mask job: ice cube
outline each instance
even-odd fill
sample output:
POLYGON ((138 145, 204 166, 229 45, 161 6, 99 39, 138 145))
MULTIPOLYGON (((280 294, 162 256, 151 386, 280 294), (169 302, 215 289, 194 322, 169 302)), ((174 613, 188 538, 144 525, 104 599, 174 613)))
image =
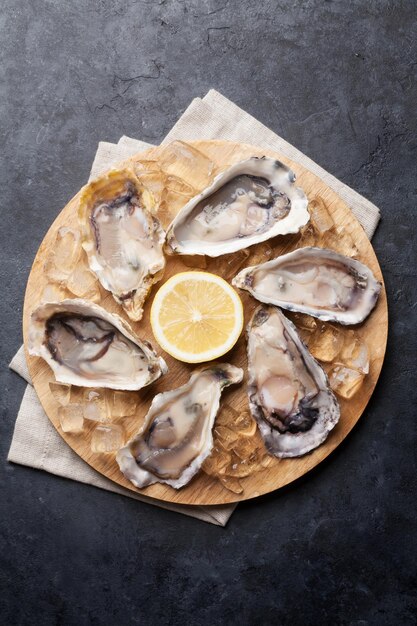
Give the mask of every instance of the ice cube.
POLYGON ((355 331, 349 331, 345 338, 343 347, 341 351, 339 359, 343 364, 364 374, 369 374, 369 351, 366 343, 357 337, 355 337, 355 331))
POLYGON ((214 164, 208 157, 198 150, 184 142, 180 141, 175 141, 159 149, 159 160, 162 170, 167 174, 177 176, 190 185, 200 191, 208 186, 214 174, 214 164))
POLYGON ((324 202, 321 198, 316 196, 316 197, 309 201, 309 210, 312 222, 316 230, 322 235, 326 232, 333 228, 334 224, 333 220, 324 202))
POLYGON ((256 423, 248 411, 242 411, 238 416, 234 424, 234 428, 241 436, 246 437, 251 437, 255 434, 256 430, 256 423))
POLYGON ((343 345, 343 334, 341 330, 333 326, 321 323, 308 342, 308 346, 309 350, 314 357, 320 361, 325 362, 332 362, 338 355, 343 345))
POLYGON ((229 405, 224 403, 216 420, 216 426, 223 426, 235 432, 238 437, 252 437, 256 431, 256 423, 248 411, 238 411, 229 405))
POLYGON ((230 461, 231 457, 230 453, 226 451, 219 446, 215 445, 212 450, 210 456, 206 458, 202 466, 203 471, 207 474, 213 476, 217 477, 223 474, 230 461))
POLYGON ((50 390, 55 400, 62 406, 66 406, 70 401, 71 385, 59 383, 55 381, 51 381, 49 385, 50 390))
POLYGON ((84 423, 83 412, 83 404, 72 404, 72 403, 65 406, 60 406, 58 410, 58 415, 63 432, 70 433, 77 433, 82 431, 84 423))
POLYGON ((211 258, 208 265, 210 272, 214 272, 218 274, 226 280, 232 279, 239 271, 239 270, 248 265, 249 251, 248 249, 244 249, 212 259, 211 258))
POLYGON ((84 402, 84 395, 85 389, 82 387, 71 385, 70 394, 70 403, 73 404, 83 404, 84 402))
POLYGON ((76 267, 68 279, 67 288, 76 296, 94 302, 99 302, 101 297, 99 285, 98 281, 95 276, 85 265, 80 263, 76 267))
POLYGON ((238 478, 236 478, 229 476, 219 476, 219 479, 222 485, 227 489, 232 492, 236 494, 241 494, 244 490, 238 478))
POLYGON ((191 185, 182 179, 177 176, 167 175, 166 178, 165 185, 168 190, 178 195, 182 195, 188 200, 194 197, 198 192, 195 187, 191 185))
POLYGON ((163 199, 158 210, 158 217, 161 222, 162 226, 166 229, 179 212, 189 200, 188 196, 170 189, 166 188, 164 192, 163 199))
POLYGON ((138 401, 138 397, 137 393, 129 391, 109 391, 108 399, 109 403, 109 410, 112 418, 130 417, 136 413, 138 401))
POLYGON ((315 228, 311 222, 310 222, 300 230, 300 238, 298 243, 298 247, 303 247, 316 246, 320 241, 320 234, 315 228))
POLYGON ((140 176, 144 183, 152 192, 157 200, 159 205, 157 215, 163 227, 167 228, 177 214, 190 199, 199 193, 192 185, 177 176, 162 172, 148 172, 140 176))
POLYGON ((64 287, 58 284, 47 283, 42 293, 41 298, 41 302, 58 302, 66 298, 70 297, 70 295, 64 287))
POLYGON ((56 258, 56 266, 66 271, 71 271, 77 263, 81 253, 81 241, 80 232, 65 226, 58 230, 54 246, 54 254, 56 258))
POLYGON ((150 171, 153 172, 161 172, 160 167, 158 161, 153 160, 149 159, 149 160, 145 159, 141 159, 134 162, 133 166, 136 174, 140 179, 142 173, 150 171))
POLYGON ((351 234, 342 227, 337 227, 336 231, 339 236, 339 251, 344 255, 350 257, 357 257, 359 253, 359 250, 351 234))
POLYGON ((225 470, 225 475, 229 477, 239 478, 243 478, 251 474, 253 470, 249 462, 243 461, 237 456, 234 453, 229 464, 225 470))
POLYGON ((107 398, 110 390, 98 388, 86 388, 83 393, 84 407, 84 418, 90 420, 100 422, 107 422, 111 421, 111 415, 108 406, 107 398))
POLYGON ((233 453, 242 461, 248 463, 251 458, 254 460, 256 456, 256 442, 254 438, 241 436, 236 442, 233 447, 233 453))
POLYGON ((158 205, 163 199, 165 191, 165 176, 163 173, 155 171, 143 171, 141 172, 137 172, 140 183, 152 194, 158 205))
POLYGON ((43 266, 43 273, 47 279, 49 281, 53 283, 61 283, 66 281, 70 272, 62 272, 55 264, 55 260, 53 254, 51 256, 47 258, 43 266))
POLYGON ((341 364, 334 364, 328 373, 329 380, 331 388, 340 396, 346 399, 350 399, 360 389, 365 375, 356 370, 346 367, 341 364))
POLYGON ((232 449, 234 445, 238 438, 238 434, 236 432, 225 426, 217 425, 215 429, 216 442, 224 449, 228 451, 232 449))
POLYGON ((359 251, 353 238, 349 232, 344 227, 338 226, 334 230, 327 233, 324 239, 324 245, 347 257, 358 257, 359 251))
POLYGON ((289 316, 299 330, 301 328, 313 333, 317 328, 317 321, 312 317, 306 314, 300 313, 289 313, 289 316))
POLYGON ((216 419, 216 426, 225 426, 235 430, 235 423, 239 416, 239 412, 234 409, 234 408, 227 404, 222 404, 220 411, 216 419))
POLYGON ((62 227, 58 230, 51 255, 45 264, 45 272, 48 279, 55 282, 65 281, 77 264, 81 253, 80 235, 78 231, 72 229, 67 227, 62 227))
POLYGON ((298 334, 305 345, 306 345, 308 348, 314 337, 314 333, 311 331, 301 328, 298 329, 298 334))
POLYGON ((124 442, 124 430, 120 425, 114 424, 99 424, 94 429, 92 433, 91 444, 91 451, 95 453, 107 453, 116 451, 120 449, 124 442))

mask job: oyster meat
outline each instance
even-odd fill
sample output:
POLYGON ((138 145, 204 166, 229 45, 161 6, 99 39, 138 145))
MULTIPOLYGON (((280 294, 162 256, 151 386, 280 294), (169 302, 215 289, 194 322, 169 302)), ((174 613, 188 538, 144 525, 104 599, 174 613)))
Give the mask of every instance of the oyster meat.
POLYGON ((243 375, 242 370, 229 364, 216 363, 194 371, 188 383, 174 390, 159 394, 154 398, 144 423, 137 436, 120 449, 116 458, 122 472, 135 486, 141 488, 157 482, 165 483, 177 489, 185 486, 199 470, 206 457, 210 455, 213 445, 212 429, 219 409, 222 390, 229 385, 241 382, 243 375))
POLYGON ((153 196, 140 182, 132 170, 127 169, 118 171, 114 170, 90 183, 85 187, 80 199, 79 210, 79 220, 82 230, 83 246, 87 254, 90 267, 104 288, 111 292, 116 301, 122 306, 131 319, 137 321, 141 319, 143 312, 143 305, 152 284, 160 279, 165 265, 165 260, 162 248, 165 238, 165 234, 155 214, 155 204, 153 196))
POLYGON ((278 457, 297 457, 311 451, 322 443, 339 420, 340 410, 336 399, 329 386, 325 372, 311 355, 300 339, 294 326, 277 307, 262 305, 256 310, 248 327, 248 370, 249 374, 248 391, 250 409, 258 424, 260 432, 270 453, 278 457))
POLYGON ((309 214, 307 208, 308 201, 303 191, 294 185, 295 175, 288 167, 275 159, 264 157, 253 157, 235 164, 215 178, 210 186, 193 198, 185 205, 174 219, 167 232, 167 253, 172 254, 203 255, 215 257, 236 251, 279 235, 298 232, 309 220, 309 214))
POLYGON ((245 268, 233 279, 232 284, 251 293, 255 298, 264 303, 273 304, 282 308, 311 315, 325 321, 334 321, 343 324, 358 324, 366 318, 374 307, 380 293, 381 283, 376 280, 372 272, 367 266, 356 260, 337 253, 332 250, 313 247, 299 249, 257 266, 245 268))
POLYGON ((29 355, 42 357, 52 369, 58 382, 87 387, 105 387, 124 390, 137 390, 156 380, 168 370, 165 361, 155 353, 150 343, 137 338, 127 323, 118 316, 108 312, 98 305, 79 299, 69 299, 56 303, 43 303, 32 313, 29 330, 29 355))

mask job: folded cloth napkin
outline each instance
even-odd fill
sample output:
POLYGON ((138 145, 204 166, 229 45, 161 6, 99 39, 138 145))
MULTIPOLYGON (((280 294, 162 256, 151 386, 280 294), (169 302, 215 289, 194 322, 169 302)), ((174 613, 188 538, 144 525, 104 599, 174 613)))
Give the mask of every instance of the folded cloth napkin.
MULTIPOLYGON (((119 486, 97 472, 87 464, 68 446, 55 429, 43 410, 31 382, 22 345, 10 364, 10 368, 20 374, 28 383, 17 418, 8 457, 9 461, 47 471, 54 474, 89 484, 167 509, 178 512, 221 526, 225 526, 236 505, 210 506, 191 506, 171 504, 142 496, 119 486)), ((369 238, 373 235, 380 217, 377 207, 324 170, 317 164, 215 90, 211 90, 203 99, 195 98, 162 143, 167 143, 174 140, 221 139, 254 144, 263 148, 274 150, 311 170, 343 198, 362 225, 369 238)), ((93 178, 113 165, 151 146, 138 140, 123 136, 117 145, 105 142, 100 142, 89 177, 93 178)))

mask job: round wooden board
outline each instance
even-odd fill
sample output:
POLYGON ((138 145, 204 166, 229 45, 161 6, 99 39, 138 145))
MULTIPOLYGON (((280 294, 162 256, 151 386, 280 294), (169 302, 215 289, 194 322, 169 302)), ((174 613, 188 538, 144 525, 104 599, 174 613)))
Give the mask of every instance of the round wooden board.
MULTIPOLYGON (((357 336, 366 340, 370 353, 370 371, 358 393, 348 401, 340 398, 341 416, 339 423, 331 433, 325 443, 311 453, 297 459, 275 459, 270 467, 242 479, 243 494, 236 494, 223 487, 219 481, 200 471, 188 485, 178 491, 165 485, 155 484, 139 491, 122 475, 115 460, 115 454, 93 454, 90 448, 91 425, 79 435, 65 433, 61 430, 57 413, 58 407, 49 389, 49 382, 54 380, 52 372, 42 359, 26 355, 33 383, 45 411, 59 433, 77 454, 99 472, 124 487, 156 499, 191 505, 218 505, 249 499, 275 490, 297 479, 316 466, 332 452, 352 429, 366 407, 379 377, 386 348, 388 321, 386 295, 383 287, 376 309, 361 326, 355 328, 357 336)), ((297 185, 303 188, 310 201, 319 198, 324 202, 336 224, 352 235, 359 252, 358 258, 370 267, 378 279, 383 282, 381 271, 373 249, 361 226, 342 199, 320 179, 302 166, 271 151, 252 146, 223 141, 197 141, 189 143, 208 156, 216 165, 216 172, 225 169, 232 163, 249 157, 266 155, 279 159, 291 167, 297 175, 297 185)), ((140 411, 135 419, 126 418, 125 425, 129 438, 137 432, 155 394, 186 383, 193 368, 177 361, 159 349, 153 336, 149 320, 149 313, 153 298, 159 284, 152 289, 146 303, 144 316, 141 322, 131 325, 140 337, 149 339, 166 360, 169 367, 169 373, 151 386, 140 391, 140 411)), ((30 273, 25 297, 23 323, 25 346, 27 342, 30 314, 38 306, 43 290, 47 283, 44 273, 44 264, 53 247, 57 231, 62 225, 78 228, 77 217, 79 194, 77 194, 61 212, 48 231, 38 251, 30 273)), ((245 380, 243 384, 225 391, 223 401, 238 410, 248 410, 245 380)), ((246 369, 246 342, 243 334, 234 349, 222 359, 246 369)), ((272 240, 273 257, 297 247, 297 236, 287 236, 272 240)), ((169 258, 163 281, 180 271, 189 271, 180 258, 169 258)), ((110 311, 124 315, 110 294, 101 289, 100 304, 110 311)), ((245 292, 241 292, 246 324, 257 303, 245 292)), ((124 163, 158 158, 160 147, 144 152, 124 163)), ((181 162, 177 161, 172 172, 182 177, 181 162)))

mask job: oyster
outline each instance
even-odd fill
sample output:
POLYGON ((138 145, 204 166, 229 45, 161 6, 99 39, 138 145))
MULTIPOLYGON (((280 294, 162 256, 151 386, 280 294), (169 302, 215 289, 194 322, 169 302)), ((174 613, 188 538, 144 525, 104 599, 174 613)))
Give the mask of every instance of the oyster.
POLYGON ((105 387, 124 390, 137 390, 153 382, 168 370, 163 358, 157 356, 149 342, 139 340, 133 333, 129 325, 117 315, 111 314, 99 306, 80 299, 69 299, 56 303, 43 303, 32 313, 29 330, 29 354, 42 357, 52 369, 58 382, 87 387, 105 387))
POLYGON ((85 187, 80 198, 79 211, 79 221, 82 228, 83 246, 87 254, 90 268, 97 276, 104 288, 111 292, 114 298, 124 309, 131 319, 137 321, 141 319, 143 312, 143 304, 152 284, 160 279, 165 265, 165 260, 162 248, 165 234, 154 214, 154 199, 150 192, 143 187, 133 171, 127 169, 119 171, 114 170, 90 183, 85 187))
POLYGON ((249 373, 248 392, 250 409, 258 424, 260 432, 270 453, 278 457, 297 457, 311 451, 322 443, 339 420, 340 410, 336 399, 329 387, 325 372, 314 359, 300 339, 294 326, 277 307, 262 305, 256 310, 248 327, 248 369, 249 373))
POLYGON ((204 461, 209 455, 213 446, 212 428, 220 405, 220 398, 222 390, 229 385, 240 382, 243 376, 242 370, 229 364, 218 363, 207 366, 194 372, 188 383, 174 390, 159 394, 154 398, 144 423, 137 436, 120 449, 116 458, 122 472, 135 486, 141 488, 157 482, 165 483, 177 489, 186 485, 198 471, 204 461))
POLYGON ((232 281, 232 285, 248 291, 261 302, 273 304, 282 308, 308 314, 326 321, 334 321, 343 324, 356 324, 362 322, 369 314, 374 307, 380 293, 381 285, 367 266, 356 260, 342 255, 332 250, 306 246, 262 264, 242 270, 232 281))
POLYGON ((215 178, 210 186, 189 201, 176 216, 167 232, 167 252, 171 254, 206 255, 214 257, 240 250, 278 235, 298 232, 308 221, 307 198, 302 190, 294 186, 295 175, 287 166, 276 160, 265 157, 253 157, 235 164, 215 178))

